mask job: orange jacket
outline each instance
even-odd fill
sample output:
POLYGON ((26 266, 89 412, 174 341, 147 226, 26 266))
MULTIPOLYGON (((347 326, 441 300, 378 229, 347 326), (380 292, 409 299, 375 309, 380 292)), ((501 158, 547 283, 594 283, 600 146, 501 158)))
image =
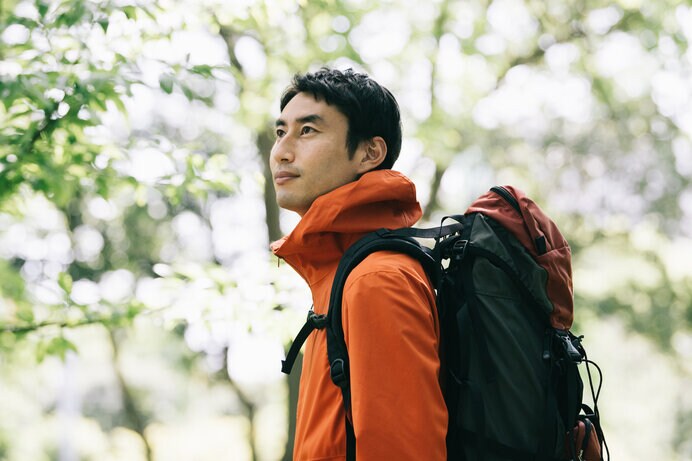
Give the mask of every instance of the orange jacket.
MULTIPOLYGON (((417 460, 436 461, 446 459, 447 412, 439 383, 439 325, 433 292, 421 264, 406 255, 389 252, 379 252, 369 256, 353 270, 346 282, 343 301, 343 325, 346 344, 349 352, 352 401, 352 421, 356 437, 357 461, 417 460)), ((331 286, 340 257, 348 247, 367 232, 384 227, 393 228, 413 225, 422 215, 412 181, 389 169, 366 173, 357 181, 345 185, 317 199, 291 234, 272 245, 273 252, 293 267, 306 281, 311 289, 315 313, 326 314, 331 286)), ((297 415, 294 461, 321 461, 344 460, 346 451, 345 412, 340 390, 330 379, 325 330, 317 330, 309 336, 305 348, 297 415)))

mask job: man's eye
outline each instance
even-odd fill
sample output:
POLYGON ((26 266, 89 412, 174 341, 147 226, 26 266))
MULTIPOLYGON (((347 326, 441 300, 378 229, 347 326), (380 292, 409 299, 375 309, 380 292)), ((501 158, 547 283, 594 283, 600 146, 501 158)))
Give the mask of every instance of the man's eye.
POLYGON ((313 127, 307 126, 303 126, 301 130, 301 134, 307 134, 315 131, 313 127))
POLYGON ((277 129, 276 132, 276 137, 279 138, 283 137, 285 135, 285 131, 282 129, 277 129))

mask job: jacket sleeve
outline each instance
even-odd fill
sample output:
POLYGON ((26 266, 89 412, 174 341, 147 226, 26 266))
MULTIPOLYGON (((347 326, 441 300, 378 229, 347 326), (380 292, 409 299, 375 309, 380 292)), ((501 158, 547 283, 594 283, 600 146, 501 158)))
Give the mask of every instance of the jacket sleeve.
POLYGON ((446 460, 447 413, 439 381, 439 327, 433 293, 420 265, 402 254, 390 257, 406 258, 405 264, 387 265, 385 270, 353 272, 346 284, 343 303, 343 321, 346 344, 349 352, 352 407, 352 420, 356 437, 356 457, 359 461, 406 460, 446 460))

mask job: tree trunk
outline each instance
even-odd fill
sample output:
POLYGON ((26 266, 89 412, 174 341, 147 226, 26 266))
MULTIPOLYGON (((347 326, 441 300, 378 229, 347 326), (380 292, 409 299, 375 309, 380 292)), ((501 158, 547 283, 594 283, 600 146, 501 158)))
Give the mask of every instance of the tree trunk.
POLYGON ((153 461, 153 451, 145 433, 146 425, 146 419, 139 409, 136 401, 122 373, 119 362, 119 343, 114 330, 106 326, 112 348, 114 372, 121 391, 123 407, 128 425, 140 436, 145 448, 146 461, 153 461))
POLYGON ((274 141, 273 133, 269 127, 257 135, 257 146, 262 158, 264 182, 264 199, 266 214, 266 219, 269 243, 281 239, 282 233, 280 226, 280 211, 276 199, 272 175, 269 163, 270 154, 274 141))
POLYGON ((297 405, 299 388, 299 384, 302 367, 303 357, 302 353, 297 356, 292 372, 288 377, 288 389, 289 393, 288 400, 288 436, 282 461, 292 461, 293 454, 295 433, 296 425, 297 405))
POLYGON ((437 164, 436 166, 435 172, 433 176, 432 181, 430 188, 430 195, 429 200, 425 208, 425 212, 423 218, 426 221, 430 219, 433 212, 439 208, 439 202, 438 197, 439 191, 441 184, 442 179, 446 170, 445 168, 437 164))

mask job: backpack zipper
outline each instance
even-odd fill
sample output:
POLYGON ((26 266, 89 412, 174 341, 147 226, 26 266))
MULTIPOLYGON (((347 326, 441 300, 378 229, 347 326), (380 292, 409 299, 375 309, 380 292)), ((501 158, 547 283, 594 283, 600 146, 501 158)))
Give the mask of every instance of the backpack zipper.
POLYGON ((519 204, 515 197, 505 188, 501 186, 495 186, 489 190, 495 193, 501 197, 506 201, 521 215, 521 212, 519 204))

